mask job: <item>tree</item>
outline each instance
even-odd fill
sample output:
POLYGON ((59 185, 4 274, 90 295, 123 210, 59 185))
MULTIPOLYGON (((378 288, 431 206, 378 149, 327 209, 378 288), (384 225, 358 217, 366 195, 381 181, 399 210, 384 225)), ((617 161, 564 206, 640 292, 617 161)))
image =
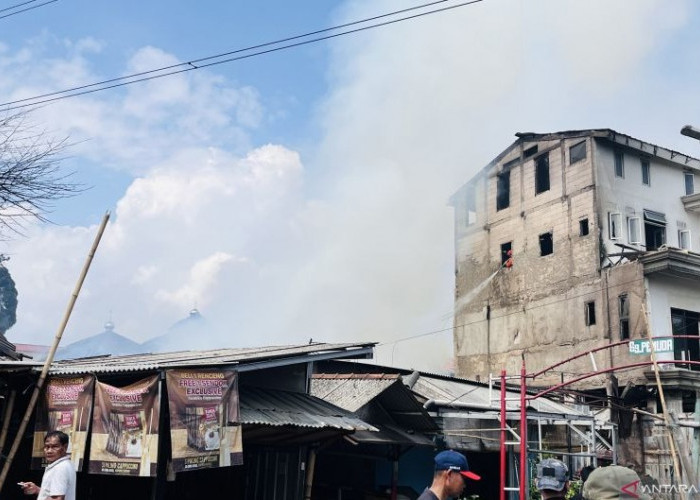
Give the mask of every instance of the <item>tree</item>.
POLYGON ((67 146, 66 139, 54 140, 43 130, 39 130, 29 122, 27 112, 8 114, 0 118, 0 234, 10 231, 19 234, 27 219, 36 219, 47 222, 46 214, 49 213, 55 201, 75 195, 84 190, 81 186, 70 181, 71 172, 66 173, 60 170, 61 155, 67 146))
POLYGON ((10 258, 0 254, 0 335, 4 335, 16 322, 17 297, 18 293, 14 281, 11 276, 8 269, 2 263, 10 258))

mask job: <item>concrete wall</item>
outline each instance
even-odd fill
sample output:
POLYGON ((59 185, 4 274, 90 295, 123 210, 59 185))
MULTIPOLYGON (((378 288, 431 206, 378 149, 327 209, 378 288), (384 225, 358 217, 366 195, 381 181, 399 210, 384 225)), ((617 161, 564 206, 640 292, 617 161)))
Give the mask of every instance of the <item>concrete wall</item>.
MULTIPOLYGON (((656 158, 644 152, 618 145, 612 145, 603 140, 598 140, 595 145, 596 171, 601 211, 602 234, 605 247, 608 253, 620 252, 620 248, 615 246, 615 242, 620 243, 644 250, 643 209, 658 211, 667 216, 666 241, 669 246, 679 247, 678 231, 682 229, 691 230, 691 250, 700 252, 700 214, 686 211, 680 197, 685 195, 684 167, 656 158), (640 217, 642 221, 642 245, 637 245, 630 242, 627 226, 627 217, 640 217), (609 237, 609 226, 607 213, 618 212, 622 214, 623 229, 621 239, 613 241, 609 237), (622 152, 624 161, 624 178, 615 176, 614 153, 617 149, 622 152), (641 158, 646 158, 650 163, 650 186, 642 184, 641 158)), ((700 180, 696 177, 696 187, 700 180)))
MULTIPOLYGON (((458 374, 465 376, 485 378, 503 368, 513 373, 520 370, 521 353, 525 351, 528 369, 542 368, 570 355, 574 346, 580 349, 595 346, 606 330, 599 266, 598 238, 599 222, 597 217, 593 162, 590 138, 535 142, 525 142, 504 153, 500 161, 488 167, 472 184, 455 195, 456 279, 454 343, 458 374), (497 176, 505 164, 510 164, 510 207, 496 211, 497 176), (535 194, 535 161, 540 154, 549 154, 550 190, 535 194), (572 164, 569 160, 569 147, 583 140, 587 142, 587 158, 572 164), (501 244, 512 243, 514 263, 513 269, 501 269, 501 244), (476 217, 467 225, 465 197, 469 191, 475 197, 476 217), (587 326, 585 322, 585 302, 596 301, 596 325, 587 326), (553 254, 541 256, 540 234, 552 233, 553 254), (588 219, 588 235, 579 235, 581 219, 588 219), (538 154, 523 159, 523 152, 537 144, 538 154), (484 285, 485 281, 497 270, 495 277, 484 285)), ((590 360, 584 363, 590 370, 590 360)))

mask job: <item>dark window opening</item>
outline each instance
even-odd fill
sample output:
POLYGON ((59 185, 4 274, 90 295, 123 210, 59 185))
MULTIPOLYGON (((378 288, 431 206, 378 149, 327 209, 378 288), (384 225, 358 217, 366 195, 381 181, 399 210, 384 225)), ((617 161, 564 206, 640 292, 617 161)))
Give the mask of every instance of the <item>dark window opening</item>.
POLYGON ((685 178, 685 193, 686 195, 690 195, 694 194, 694 174, 692 173, 686 172, 684 176, 685 178))
POLYGON ((629 315, 629 299, 626 293, 622 295, 618 296, 619 314, 619 324, 620 340, 625 340, 630 338, 629 315))
MULTIPOLYGON (((699 338, 674 338, 674 359, 686 361, 700 361, 700 334, 699 330, 700 316, 700 312, 671 308, 672 335, 687 335, 699 338)), ((691 370, 700 371, 700 366, 686 363, 676 363, 676 367, 683 367, 691 370)))
POLYGON ((540 251, 540 255, 543 256, 549 255, 553 253, 553 242, 552 233, 548 232, 540 235, 539 237, 540 251))
POLYGON ((650 165, 649 161, 645 159, 641 159, 641 163, 642 183, 645 185, 649 186, 650 184, 650 165))
POLYGON ((524 150, 523 154, 524 158, 528 158, 534 155, 538 152, 538 145, 534 145, 534 146, 524 150))
POLYGON ((615 173, 616 177, 624 178, 624 157, 622 151, 615 151, 614 156, 615 173))
POLYGON ((501 265, 505 265, 508 259, 511 257, 512 253, 512 242, 509 242, 501 244, 501 265))
POLYGON ((696 396, 696 392, 689 390, 683 390, 682 393, 682 412, 687 413, 695 413, 696 396))
POLYGON ((505 208, 509 207, 510 189, 510 170, 505 170, 497 175, 497 195, 496 206, 497 210, 501 210, 505 208))
POLYGON ((572 164, 585 159, 587 154, 586 147, 586 141, 584 140, 574 145, 569 148, 570 164, 572 164))
POLYGON ((664 214, 650 210, 644 210, 644 220, 645 242, 646 250, 651 251, 657 249, 666 243, 666 220, 664 214))
POLYGON ((535 160, 535 190, 537 194, 550 190, 549 154, 548 153, 540 156, 535 160))
POLYGON ((587 326, 595 325, 596 324, 595 301, 585 302, 585 321, 587 326))
POLYGON ((585 236, 589 234, 589 225, 587 217, 586 219, 579 220, 579 235, 581 236, 585 236))

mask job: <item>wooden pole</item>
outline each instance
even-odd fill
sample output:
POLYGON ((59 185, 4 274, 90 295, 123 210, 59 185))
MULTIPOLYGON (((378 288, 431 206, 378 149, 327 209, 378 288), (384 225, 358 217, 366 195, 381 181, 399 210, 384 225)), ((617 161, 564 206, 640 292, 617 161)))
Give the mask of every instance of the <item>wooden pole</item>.
POLYGON ((16 396, 16 390, 12 390, 9 397, 5 411, 3 424, 1 433, 0 434, 0 454, 4 448, 8 432, 10 420, 12 415, 15 400, 16 396))
MULTIPOLYGON (((672 424, 667 407, 662 384, 660 378, 659 371, 653 339, 645 305, 642 303, 642 310, 646 325, 646 331, 650 346, 650 351, 651 359, 655 376, 664 419, 666 427, 669 446, 674 468, 674 479, 679 482, 679 475, 682 471, 679 464, 678 455, 676 448, 675 441, 672 431, 672 424)), ((687 496, 682 494, 682 498, 687 496)))
POLYGON ((1 492, 9 471, 24 434, 32 413, 35 407, 50 367, 63 334, 94 256, 109 219, 110 213, 106 212, 99 227, 98 232, 94 240, 91 248, 68 304, 62 320, 46 359, 40 376, 35 386, 27 408, 16 435, 12 446, 9 452, 0 475, 0 490, 1 492))

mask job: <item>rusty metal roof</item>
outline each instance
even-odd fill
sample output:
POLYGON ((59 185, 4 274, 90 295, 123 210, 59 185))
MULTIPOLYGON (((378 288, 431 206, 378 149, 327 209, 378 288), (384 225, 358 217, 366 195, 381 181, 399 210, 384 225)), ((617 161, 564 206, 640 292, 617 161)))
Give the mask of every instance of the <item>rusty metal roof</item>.
POLYGON ((363 374, 313 374, 310 393, 330 403, 350 411, 355 412, 365 405, 399 380, 399 374, 367 373, 363 374))
POLYGON ((156 353, 115 356, 108 355, 68 360, 55 361, 51 366, 50 373, 54 375, 86 373, 110 373, 143 372, 170 368, 228 366, 243 371, 282 366, 286 364, 333 359, 366 358, 371 356, 375 343, 312 343, 300 345, 258 347, 254 348, 228 348, 200 351, 193 350, 164 353, 156 353))
POLYGON ((243 386, 239 388, 240 394, 240 419, 242 424, 273 426, 289 426, 321 429, 328 428, 350 431, 377 431, 377 428, 363 421, 349 412, 308 394, 243 386))

